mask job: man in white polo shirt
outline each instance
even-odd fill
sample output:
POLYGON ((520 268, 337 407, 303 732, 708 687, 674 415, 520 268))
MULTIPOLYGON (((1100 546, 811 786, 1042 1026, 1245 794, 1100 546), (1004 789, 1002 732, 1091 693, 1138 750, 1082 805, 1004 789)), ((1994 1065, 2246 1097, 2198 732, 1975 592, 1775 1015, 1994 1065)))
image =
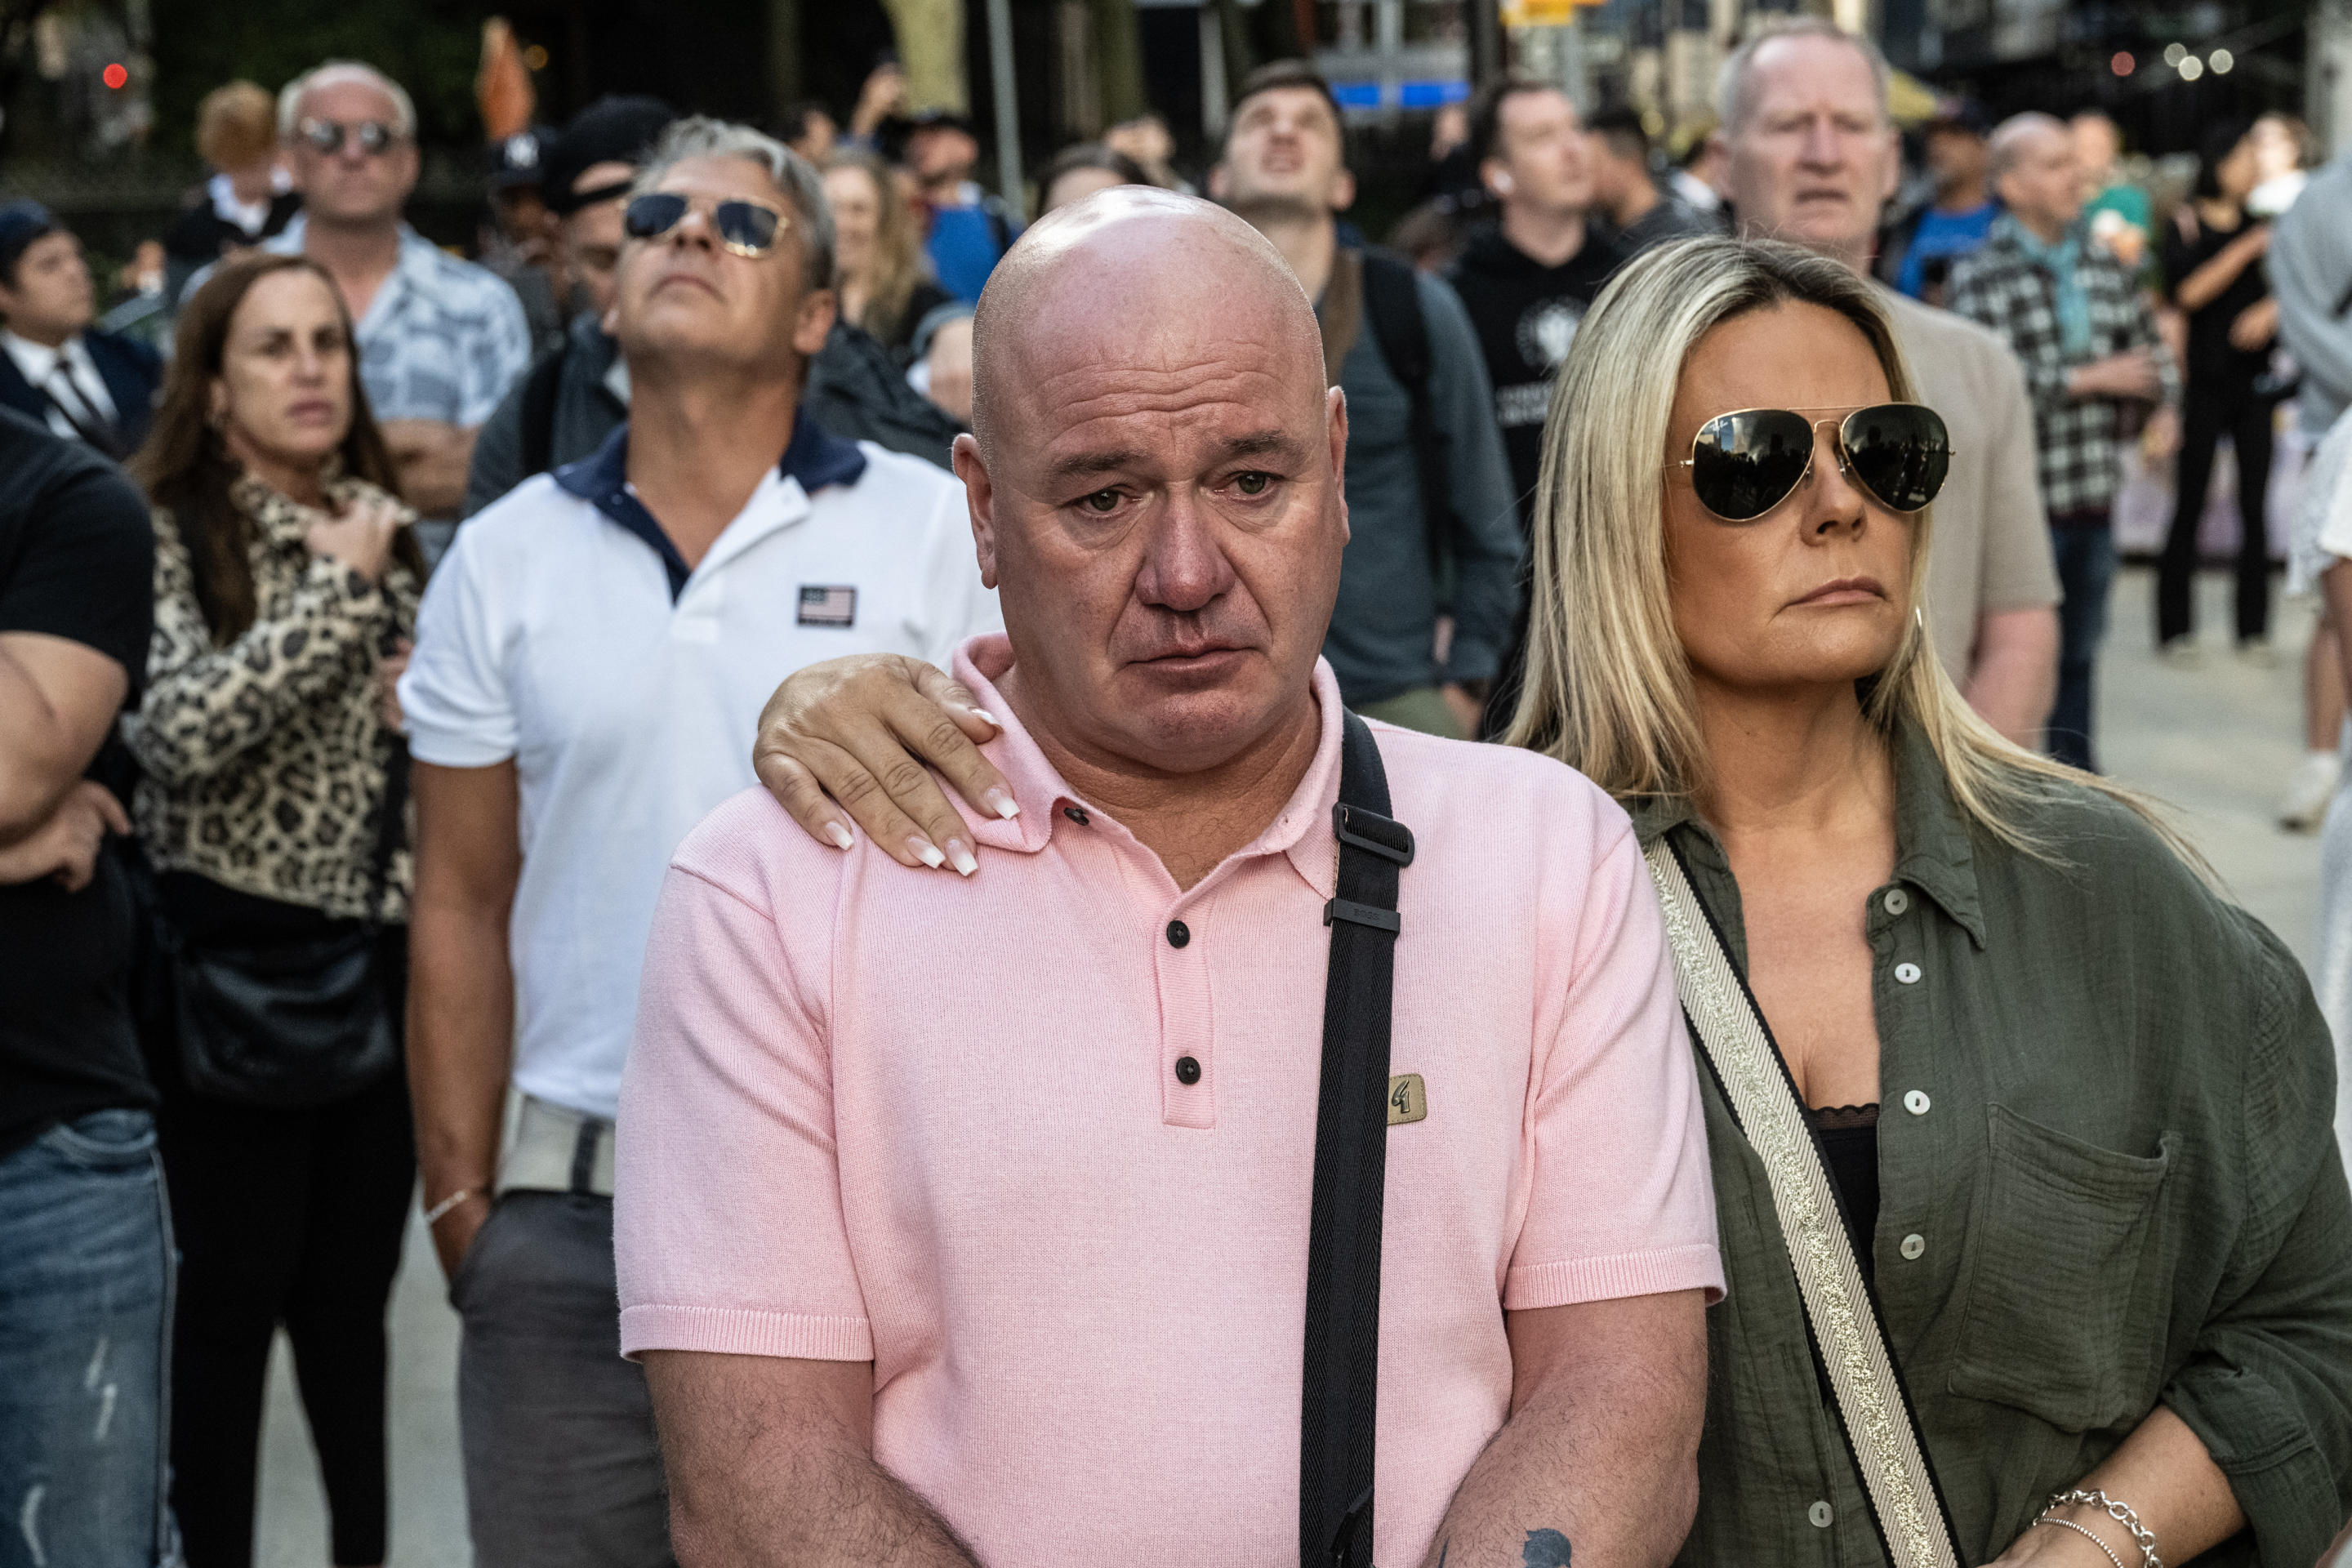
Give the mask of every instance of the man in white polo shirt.
MULTIPOLYGON (((744 752, 762 700, 783 673, 837 652, 897 652, 937 658, 998 618, 975 564, 961 485, 927 462, 825 436, 799 407, 805 364, 833 323, 831 222, 816 175, 779 143, 746 129, 695 119, 671 128, 639 175, 619 268, 615 328, 634 384, 632 416, 593 457, 524 484, 470 521, 431 583, 401 696, 415 759, 419 835, 409 1051, 428 1218, 464 1323, 459 1400, 475 1556, 500 1566, 669 1563, 661 1468, 642 1374, 620 1359, 611 1232, 611 1131, 647 932, 665 865, 679 839, 714 805, 753 781, 744 752), (520 1093, 520 1117, 500 1150, 509 1082, 520 1093)), ((961 843, 923 858, 971 863, 961 843)))

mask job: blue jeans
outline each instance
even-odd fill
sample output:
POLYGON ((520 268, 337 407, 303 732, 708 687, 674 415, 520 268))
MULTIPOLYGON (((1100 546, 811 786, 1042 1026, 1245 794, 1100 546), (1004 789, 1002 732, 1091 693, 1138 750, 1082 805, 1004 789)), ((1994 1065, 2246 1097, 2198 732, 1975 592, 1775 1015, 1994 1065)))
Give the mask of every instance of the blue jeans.
POLYGON ((152 1118, 142 1110, 108 1109, 55 1127, 0 1162, 0 1568, 152 1568, 178 1562, 177 1539, 167 1506, 165 1399, 173 1275, 172 1241, 152 1118))
POLYGON ((2063 598, 2060 606, 2061 638, 2056 698, 2045 729, 2045 749, 2053 758, 2085 771, 2095 771, 2092 748, 2095 658, 2106 630, 2110 589, 2117 564, 2111 528, 2103 516, 2095 526, 2053 527, 2052 541, 2063 598))

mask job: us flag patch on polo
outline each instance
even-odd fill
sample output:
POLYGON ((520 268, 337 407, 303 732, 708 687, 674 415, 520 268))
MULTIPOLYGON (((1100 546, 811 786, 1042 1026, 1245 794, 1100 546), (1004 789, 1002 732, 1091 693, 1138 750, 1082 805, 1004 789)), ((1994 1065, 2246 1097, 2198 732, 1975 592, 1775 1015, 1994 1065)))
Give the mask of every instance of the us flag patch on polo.
POLYGON ((857 590, 853 586, 833 585, 803 585, 799 589, 798 625, 847 627, 854 625, 857 590))

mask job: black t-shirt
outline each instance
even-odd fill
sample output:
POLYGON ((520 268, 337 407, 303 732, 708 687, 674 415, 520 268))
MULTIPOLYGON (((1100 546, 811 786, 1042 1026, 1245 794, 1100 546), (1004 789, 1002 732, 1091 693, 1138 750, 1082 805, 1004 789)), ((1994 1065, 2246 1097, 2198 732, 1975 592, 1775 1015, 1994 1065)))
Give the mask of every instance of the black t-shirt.
MULTIPOLYGON (((2269 344, 2253 351, 2240 351, 2228 342, 2229 330, 2240 313, 2269 296, 2264 261, 2259 257, 2244 268, 2228 287, 2201 309, 2188 313, 2188 373, 2193 380, 2236 385, 2250 382, 2266 371, 2271 351, 2269 344)), ((2200 266, 2214 258, 2247 231, 2243 223, 2226 232, 2198 223, 2194 240, 2182 238, 2179 221, 2166 226, 2161 262, 2165 277, 2175 290, 2200 266)))
MULTIPOLYGON (((50 879, 0 887, 0 1157, 12 1152, 56 1124, 98 1110, 150 1105, 153 1098, 132 1032, 127 981, 134 938, 134 913, 127 879, 113 855, 106 854, 91 884, 70 895, 50 879)), ((0 408, 0 633, 40 633, 84 644, 122 665, 135 692, 146 665, 152 619, 154 538, 146 506, 117 468, 80 443, 65 441, 11 411, 0 408)))
POLYGON ((1558 267, 1547 267, 1517 249, 1495 227, 1475 235, 1448 274, 1476 330, 1494 390, 1496 413, 1511 468, 1523 528, 1532 507, 1552 378, 1565 358, 1581 318, 1622 258, 1596 226, 1588 225, 1585 242, 1576 255, 1558 267))

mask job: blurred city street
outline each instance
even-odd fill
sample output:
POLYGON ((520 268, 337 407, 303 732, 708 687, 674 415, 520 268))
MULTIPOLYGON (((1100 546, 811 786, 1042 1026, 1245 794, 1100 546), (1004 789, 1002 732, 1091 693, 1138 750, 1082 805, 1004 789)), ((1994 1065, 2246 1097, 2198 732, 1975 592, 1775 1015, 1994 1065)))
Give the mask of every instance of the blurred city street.
MULTIPOLYGON (((2149 630, 2153 573, 2131 566, 2116 579, 2110 633, 2101 668, 2101 743, 2115 775, 2168 802, 2240 901, 2272 926, 2307 965, 2313 961, 2318 840, 2281 832, 2273 821, 2280 791, 2301 753, 2301 659, 2316 609, 2312 601, 2282 602, 2277 619, 2278 667, 2264 670, 2237 660, 2228 647, 2228 583, 2222 573, 2203 574, 2198 590, 2207 662, 2193 671, 2160 665, 2153 655, 2149 630)), ((389 1568, 463 1568, 468 1561, 455 1409, 457 1327, 422 1224, 414 1220, 394 1301, 391 1453, 394 1517, 389 1568)), ((263 1471, 257 1568, 317 1568, 325 1559, 325 1523, 316 1467, 303 1432, 282 1335, 273 1369, 263 1471)))

